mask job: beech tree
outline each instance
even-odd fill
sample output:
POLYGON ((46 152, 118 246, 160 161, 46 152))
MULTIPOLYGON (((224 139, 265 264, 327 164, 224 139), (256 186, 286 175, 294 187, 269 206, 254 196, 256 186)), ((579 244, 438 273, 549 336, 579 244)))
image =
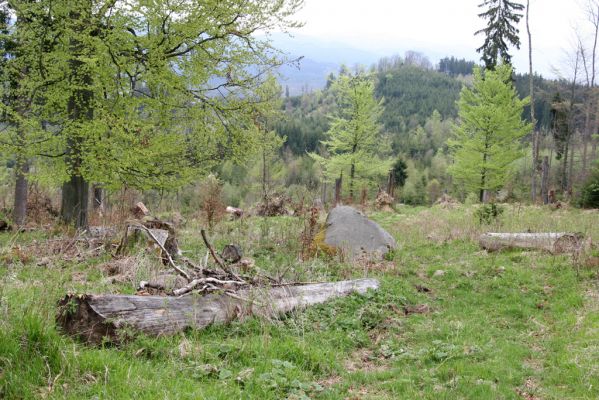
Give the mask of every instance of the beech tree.
POLYGON ((483 54, 481 57, 485 65, 485 69, 494 69, 502 59, 505 63, 511 63, 511 56, 508 51, 510 45, 520 48, 519 31, 516 26, 522 17, 523 5, 513 1, 507 0, 485 0, 478 6, 482 8, 487 7, 486 11, 482 12, 479 16, 487 21, 487 26, 479 31, 475 32, 475 35, 484 34, 485 38, 483 45, 476 51, 483 54))
POLYGON ((488 70, 484 74, 477 66, 474 71, 474 82, 472 88, 466 87, 462 89, 458 103, 458 123, 454 128, 453 137, 448 142, 455 163, 448 168, 457 183, 464 185, 467 190, 479 192, 480 202, 484 201, 485 190, 497 190, 505 184, 512 171, 512 164, 523 155, 519 140, 531 130, 532 124, 527 123, 522 119, 523 108, 529 103, 529 99, 520 100, 511 82, 512 70, 510 64, 499 64, 494 71, 488 70))
POLYGON ((336 178, 342 173, 349 178, 349 196, 353 199, 357 180, 366 184, 376 177, 385 176, 390 170, 392 161, 385 157, 388 145, 381 134, 381 126, 378 121, 382 113, 382 101, 377 101, 374 97, 374 81, 368 76, 361 73, 356 75, 344 74, 339 76, 332 85, 332 89, 335 94, 337 106, 336 114, 331 117, 331 124, 327 133, 328 139, 321 142, 325 147, 328 153, 328 157, 324 157, 311 153, 312 157, 323 165, 328 179, 336 178))
POLYGON ((22 45, 32 49, 25 85, 33 89, 31 98, 47 127, 45 131, 48 147, 52 150, 54 174, 63 183, 61 214, 64 221, 82 229, 87 225, 89 182, 108 188, 127 187, 168 189, 183 185, 224 159, 240 159, 255 138, 252 117, 261 100, 255 93, 270 71, 285 62, 283 55, 271 46, 270 41, 256 38, 256 34, 299 26, 290 18, 302 4, 302 0, 226 1, 214 0, 202 1, 89 0, 79 1, 57 0, 12 0, 7 2, 15 21, 24 20, 30 21, 16 32, 22 45), (41 47, 36 39, 46 37, 46 43, 41 47))

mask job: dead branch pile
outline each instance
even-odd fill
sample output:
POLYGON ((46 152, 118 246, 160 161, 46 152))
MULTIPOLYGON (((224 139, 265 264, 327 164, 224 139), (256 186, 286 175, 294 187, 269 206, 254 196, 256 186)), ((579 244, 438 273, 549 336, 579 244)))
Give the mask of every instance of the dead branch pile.
POLYGON ((457 200, 445 193, 440 197, 438 198, 434 204, 435 205, 445 209, 452 209, 456 207, 460 204, 457 200))
POLYGON ((274 216, 291 215, 288 207, 291 203, 291 199, 287 196, 283 194, 275 194, 266 197, 262 203, 258 204, 256 211, 256 214, 260 216, 274 216))
POLYGON ((386 210, 386 211, 391 210, 391 206, 392 206, 394 202, 394 198, 385 191, 381 190, 380 190, 377 195, 376 199, 375 200, 375 205, 377 209, 386 210))
MULTIPOLYGON (((224 322, 251 315, 276 316, 307 305, 321 303, 331 298, 347 295, 353 292, 363 293, 368 289, 378 289, 379 282, 373 279, 325 283, 290 283, 269 276, 254 266, 250 260, 241 258, 241 249, 234 245, 226 246, 222 256, 218 254, 208 240, 205 230, 200 231, 208 252, 203 260, 197 263, 180 256, 177 263, 165 247, 164 241, 157 237, 152 229, 140 224, 135 227, 148 235, 166 256, 168 264, 182 282, 169 290, 162 281, 141 281, 137 296, 113 295, 68 295, 59 302, 57 321, 67 333, 78 336, 89 342, 98 343, 104 340, 122 341, 130 330, 125 327, 151 335, 159 335, 179 332, 189 327, 200 329, 217 322, 224 322), (208 263, 209 254, 214 262, 211 267, 208 263)), ((122 274, 119 264, 110 273, 122 274)))

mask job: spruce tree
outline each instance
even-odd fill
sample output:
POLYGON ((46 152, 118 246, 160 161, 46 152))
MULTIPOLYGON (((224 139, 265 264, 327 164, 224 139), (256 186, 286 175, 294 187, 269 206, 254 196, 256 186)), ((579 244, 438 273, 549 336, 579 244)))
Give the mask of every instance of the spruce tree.
POLYGON ((479 14, 479 16, 487 21, 487 27, 476 32, 475 35, 484 34, 485 40, 482 46, 476 50, 483 55, 481 57, 486 69, 494 69, 499 61, 503 60, 507 63, 511 63, 511 57, 508 51, 510 45, 520 48, 519 31, 516 26, 524 14, 520 13, 525 7, 521 4, 508 0, 485 0, 478 6, 488 8, 485 12, 479 14))

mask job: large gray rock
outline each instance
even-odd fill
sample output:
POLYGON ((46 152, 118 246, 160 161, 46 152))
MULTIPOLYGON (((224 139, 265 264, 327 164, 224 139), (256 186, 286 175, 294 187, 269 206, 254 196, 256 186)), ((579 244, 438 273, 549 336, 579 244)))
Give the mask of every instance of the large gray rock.
POLYGON ((346 256, 352 259, 366 252, 370 258, 381 258, 391 249, 397 248, 397 244, 394 238, 386 231, 376 223, 354 208, 347 206, 338 206, 331 210, 326 220, 325 243, 330 246, 342 250, 346 256))

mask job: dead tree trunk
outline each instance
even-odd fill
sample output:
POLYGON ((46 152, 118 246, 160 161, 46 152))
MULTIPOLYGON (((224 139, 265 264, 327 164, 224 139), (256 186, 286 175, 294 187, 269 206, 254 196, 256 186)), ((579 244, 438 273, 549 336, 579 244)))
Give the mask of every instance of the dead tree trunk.
POLYGON ((59 302, 58 323, 66 333, 77 336, 88 342, 99 343, 107 339, 116 343, 127 339, 126 332, 139 332, 152 336, 169 335, 189 329, 201 329, 216 323, 226 323, 236 319, 253 315, 273 317, 310 305, 322 303, 333 298, 348 295, 354 292, 362 294, 369 289, 378 289, 380 283, 374 279, 359 279, 359 280, 291 286, 242 290, 232 293, 177 297, 120 295, 68 295, 59 302))
POLYGON ((388 179, 387 188, 387 192, 390 196, 394 198, 395 182, 395 170, 393 169, 389 172, 388 179))
POLYGON ((101 186, 97 185, 93 185, 93 210, 102 212, 104 209, 104 190, 101 186))
POLYGON ((549 192, 548 188, 549 182, 549 159, 548 155, 543 157, 542 168, 541 191, 541 193, 543 204, 547 205, 549 202, 549 192))
POLYGON ((479 243, 482 248, 491 251, 495 251, 505 249, 521 249, 544 250, 554 254, 573 252, 579 249, 583 243, 583 238, 581 234, 573 233, 487 233, 479 236, 479 243))
POLYGON ((535 110, 534 91, 534 79, 532 57, 532 39, 529 21, 530 1, 528 0, 526 7, 526 24, 529 47, 529 82, 530 104, 530 109, 531 123, 533 124, 532 141, 532 164, 531 197, 533 203, 536 203, 537 189, 537 179, 539 159, 539 133, 536 128, 535 110))
POLYGON ((335 193, 334 206, 336 206, 341 203, 341 199, 342 185, 343 176, 341 173, 340 177, 335 180, 335 193))

